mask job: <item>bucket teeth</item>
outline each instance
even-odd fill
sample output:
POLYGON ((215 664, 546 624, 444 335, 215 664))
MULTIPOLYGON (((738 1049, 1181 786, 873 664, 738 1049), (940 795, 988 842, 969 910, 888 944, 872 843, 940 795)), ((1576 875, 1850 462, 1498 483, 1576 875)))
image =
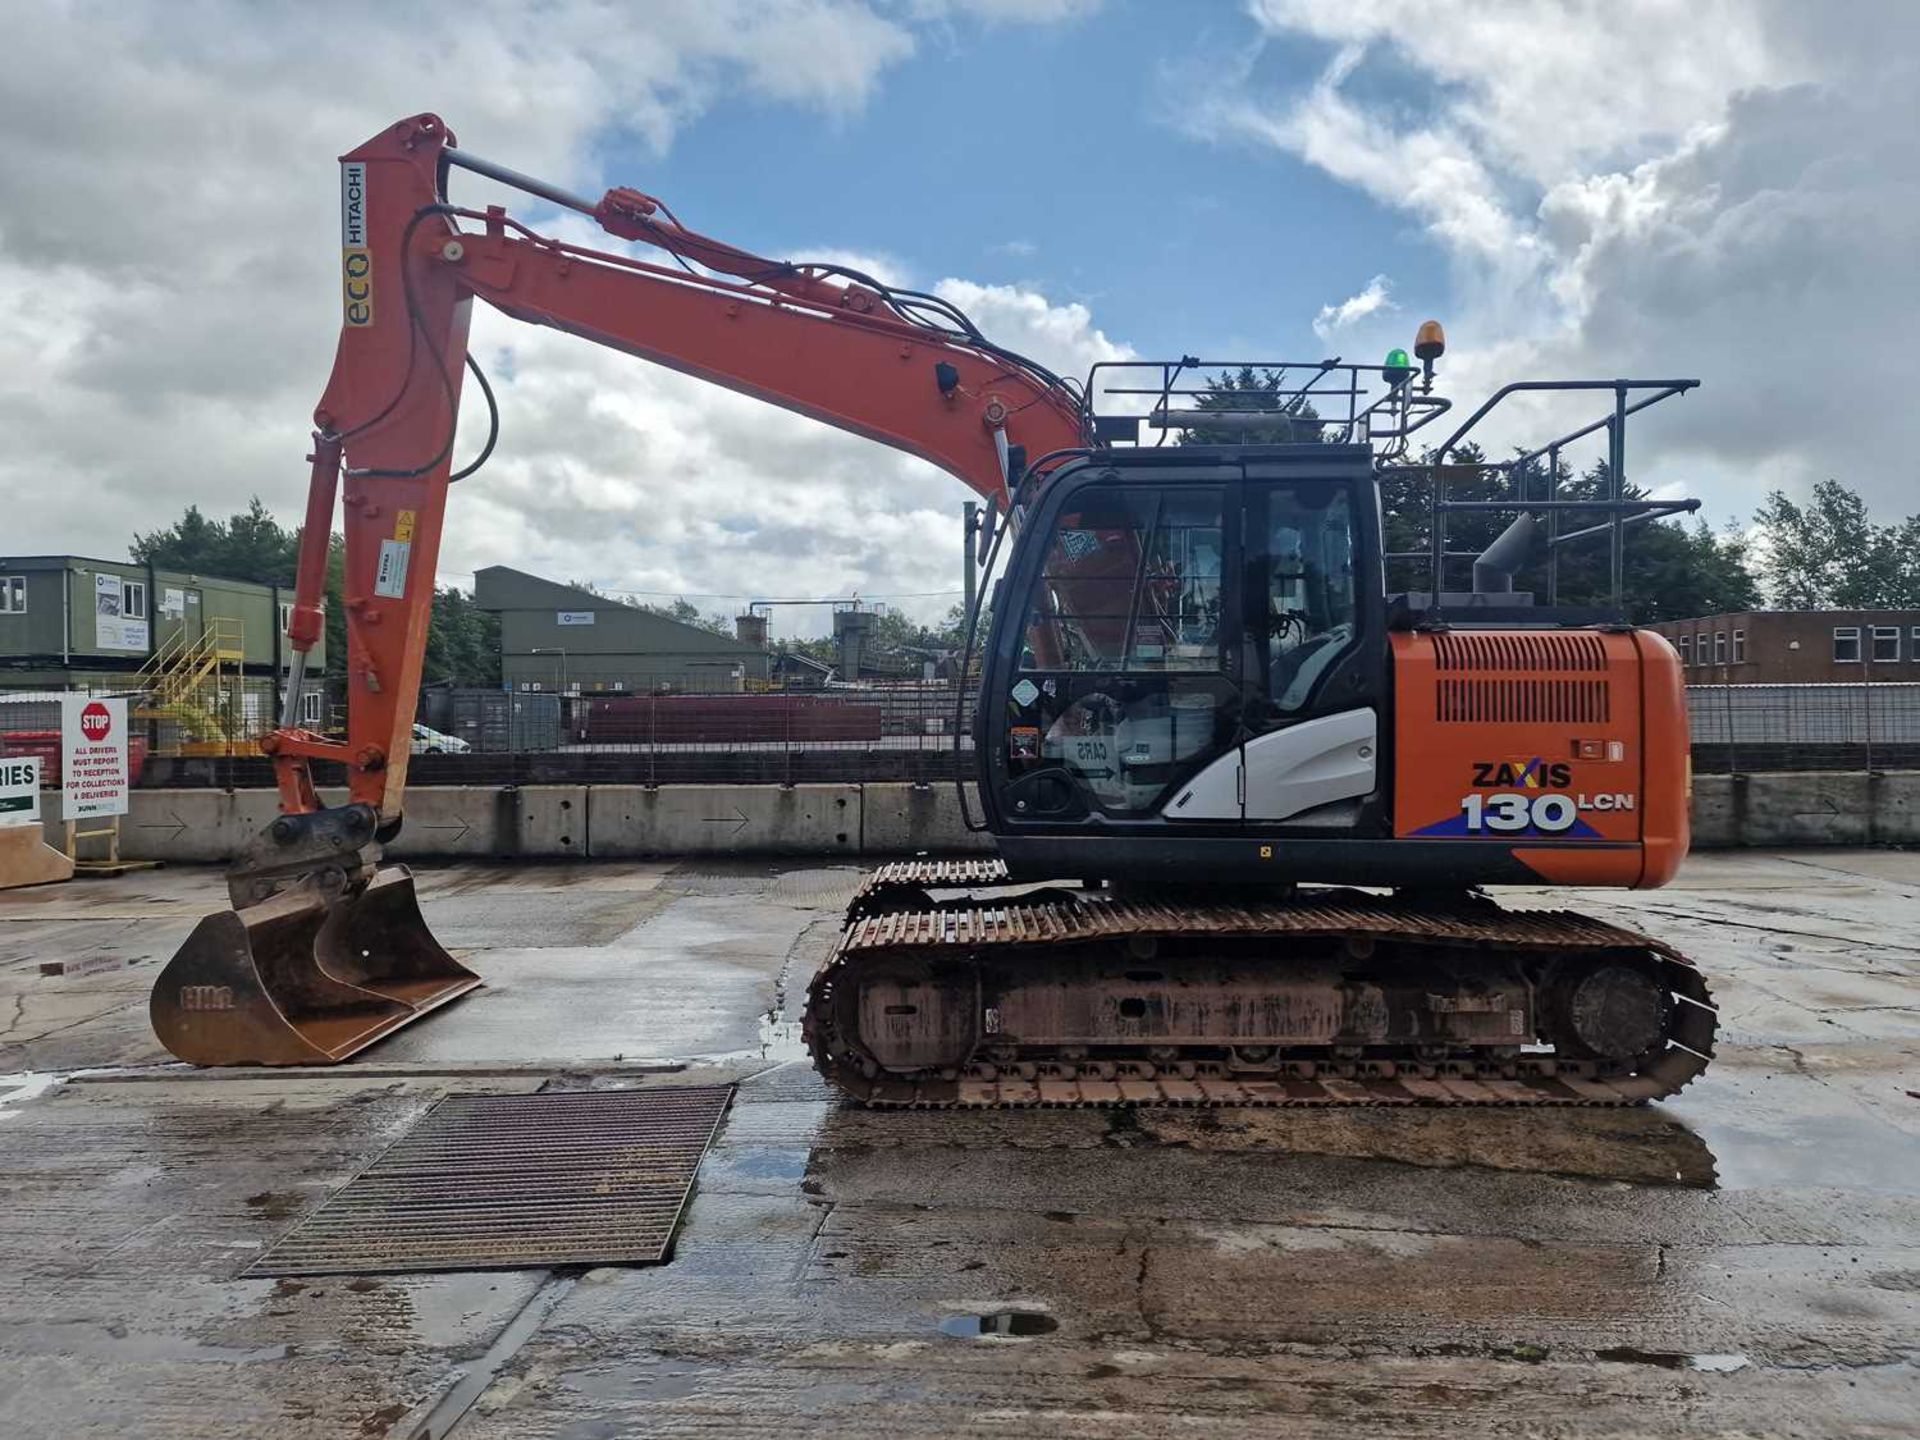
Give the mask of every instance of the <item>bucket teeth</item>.
POLYGON ((155 1034, 172 1054, 195 1065, 320 1065, 336 1063, 481 984, 480 978, 450 956, 430 934, 420 910, 411 873, 402 865, 380 867, 365 887, 331 898, 312 886, 297 886, 256 904, 204 917, 162 973, 151 996, 150 1011, 155 1034))

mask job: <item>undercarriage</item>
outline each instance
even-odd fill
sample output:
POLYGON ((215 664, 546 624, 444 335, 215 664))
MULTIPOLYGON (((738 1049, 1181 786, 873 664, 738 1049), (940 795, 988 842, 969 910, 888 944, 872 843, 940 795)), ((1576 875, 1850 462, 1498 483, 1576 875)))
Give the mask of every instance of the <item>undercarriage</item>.
POLYGON ((1662 942, 1568 911, 1506 911, 1478 894, 1410 898, 1343 889, 1301 889, 1283 901, 1147 900, 1105 890, 1068 891, 1012 885, 999 861, 912 862, 883 867, 854 898, 836 952, 811 985, 804 1029, 819 1071, 848 1095, 872 1106, 1475 1104, 1627 1105, 1676 1093, 1711 1057, 1717 1015, 1698 970, 1662 942))

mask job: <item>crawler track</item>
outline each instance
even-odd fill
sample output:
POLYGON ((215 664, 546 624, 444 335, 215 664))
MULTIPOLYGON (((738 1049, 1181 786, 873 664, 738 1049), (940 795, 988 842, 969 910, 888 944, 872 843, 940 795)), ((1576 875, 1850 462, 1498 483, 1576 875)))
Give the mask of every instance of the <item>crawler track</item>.
POLYGON ((1701 974, 1661 941, 1571 912, 1507 911, 1477 898, 1438 907, 1348 890, 1302 891, 1298 899, 1278 904, 1156 904, 1044 890, 992 895, 1011 883, 999 861, 905 862, 877 870, 854 899, 836 952, 811 985, 803 1029, 819 1071, 847 1094, 869 1105, 920 1108, 1121 1105, 1631 1105, 1677 1092, 1710 1061, 1717 1016, 1701 974), (1605 968, 1631 968, 1661 995, 1658 1039, 1630 1061, 1586 1055, 1552 1035, 1553 989, 1605 968), (1244 1043, 1169 1033, 1163 1022, 1194 992, 1208 1005, 1323 1022, 1361 995, 1379 1031, 1370 1043, 1244 1043), (1054 1019, 1091 1043, 1029 1042, 993 1030, 1001 1008, 1021 1004, 1020 1015, 1054 1019), (1166 1000, 1107 1002, 1146 963, 1166 1000), (1504 1023, 1509 1013, 1529 1034, 1465 1040, 1433 1029, 1504 1023), (915 1026, 930 1030, 905 1046, 947 1045, 942 1057, 902 1063, 898 1031, 915 1026), (1422 1044, 1405 1034, 1409 1003, 1421 1012, 1422 1044), (896 1011, 912 1017, 924 1003, 938 1018, 890 1021, 896 1011), (919 1003, 879 1006, 865 990, 919 1003), (897 1052, 883 1065, 874 1052, 888 1043, 897 1052), (861 1035, 861 1024, 897 1033, 861 1035), (971 891, 935 900, 930 891, 971 891))

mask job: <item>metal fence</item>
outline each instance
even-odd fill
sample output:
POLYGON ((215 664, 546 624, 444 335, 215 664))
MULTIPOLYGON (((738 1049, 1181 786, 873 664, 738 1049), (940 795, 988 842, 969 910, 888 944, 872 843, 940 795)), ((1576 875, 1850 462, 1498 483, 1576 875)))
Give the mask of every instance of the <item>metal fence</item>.
MULTIPOLYGON (((421 710, 422 722, 438 733, 415 741, 409 780, 420 785, 775 783, 898 781, 930 783, 972 773, 973 688, 938 679, 754 692, 679 690, 647 695, 609 692, 529 696, 502 691, 430 692, 421 710)), ((255 755, 205 759, 157 757, 147 765, 144 785, 271 785, 270 763, 255 755)), ((320 764, 315 771, 322 785, 338 779, 338 767, 320 764)))
POLYGON ((1687 686, 1696 773, 1920 769, 1920 683, 1867 682, 1842 684, 1699 684, 1687 686))
MULTIPOLYGON (((589 694, 542 697, 538 714, 527 713, 526 698, 501 692, 461 692, 421 716, 451 739, 416 741, 410 779, 421 785, 938 782, 972 775, 973 690, 948 679, 753 693, 589 694)), ((1693 766, 1698 773, 1920 769, 1920 683, 1689 685, 1693 766)), ((271 764, 257 753, 170 755, 164 743, 154 743, 139 783, 150 786, 270 786, 271 764)), ((57 696, 36 696, 10 705, 15 729, 58 732, 57 696)), ((337 767, 317 766, 321 783, 337 781, 337 767)))

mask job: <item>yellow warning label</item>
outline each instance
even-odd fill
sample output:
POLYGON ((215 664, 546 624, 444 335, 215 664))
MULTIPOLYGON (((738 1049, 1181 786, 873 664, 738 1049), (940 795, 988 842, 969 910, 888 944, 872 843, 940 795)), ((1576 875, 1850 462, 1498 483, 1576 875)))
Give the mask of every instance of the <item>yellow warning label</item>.
POLYGON ((401 510, 397 512, 395 530, 393 538, 397 541, 408 542, 413 540, 416 520, 416 512, 412 510, 401 510))

